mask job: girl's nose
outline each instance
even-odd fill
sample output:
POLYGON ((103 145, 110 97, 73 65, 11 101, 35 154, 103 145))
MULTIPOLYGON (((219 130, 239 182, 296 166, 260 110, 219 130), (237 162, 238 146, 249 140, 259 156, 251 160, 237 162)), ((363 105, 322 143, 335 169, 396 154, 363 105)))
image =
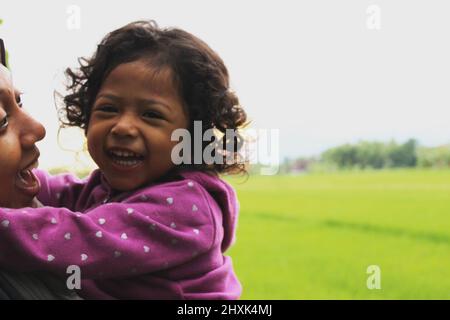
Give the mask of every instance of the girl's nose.
POLYGON ((138 135, 138 131, 135 125, 135 123, 136 119, 132 115, 128 115, 124 114, 119 118, 111 130, 111 132, 114 136, 119 137, 135 137, 138 135))
POLYGON ((23 118, 23 122, 21 140, 22 146, 25 148, 33 147, 36 142, 42 140, 45 136, 46 132, 44 126, 39 122, 24 112, 22 112, 23 118))

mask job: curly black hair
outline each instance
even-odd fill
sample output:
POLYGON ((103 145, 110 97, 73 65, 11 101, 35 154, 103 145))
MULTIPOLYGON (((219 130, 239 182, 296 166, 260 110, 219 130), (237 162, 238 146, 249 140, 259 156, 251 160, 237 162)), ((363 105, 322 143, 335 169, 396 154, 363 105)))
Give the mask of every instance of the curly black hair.
MULTIPOLYGON (((206 163, 204 159, 198 164, 184 164, 180 166, 217 173, 245 173, 246 169, 239 152, 243 145, 244 140, 238 129, 245 127, 247 123, 247 115, 240 105, 239 100, 235 93, 229 89, 229 76, 228 71, 221 58, 204 42, 195 36, 183 30, 176 28, 161 28, 152 20, 132 22, 106 35, 91 58, 78 58, 80 66, 77 70, 66 69, 66 75, 69 81, 67 88, 68 93, 64 98, 64 105, 60 114, 60 120, 64 126, 77 126, 87 131, 92 106, 103 82, 112 70, 120 64, 144 59, 149 61, 153 67, 160 69, 169 67, 172 72, 173 82, 181 97, 190 119, 189 133, 193 134, 194 121, 202 121, 202 133, 209 129, 216 129, 225 134, 228 128, 237 132, 231 140, 216 134, 213 141, 216 147, 214 157, 224 160, 217 163, 206 163)), ((202 152, 212 141, 204 141, 202 152)), ((192 154, 195 147, 191 146, 192 154)))

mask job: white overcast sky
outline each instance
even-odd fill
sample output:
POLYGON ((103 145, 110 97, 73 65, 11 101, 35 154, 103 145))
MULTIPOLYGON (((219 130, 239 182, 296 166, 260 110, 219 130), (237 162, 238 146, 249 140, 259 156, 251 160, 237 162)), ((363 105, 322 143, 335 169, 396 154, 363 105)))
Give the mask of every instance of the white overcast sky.
MULTIPOLYGON (((68 66, 76 66, 76 57, 90 55, 106 33, 136 19, 155 19, 160 26, 177 26, 199 36, 221 55, 230 71, 233 89, 237 92, 253 123, 253 129, 280 129, 280 157, 317 154, 331 146, 363 139, 403 141, 413 136, 425 145, 438 145, 450 142, 450 2, 433 0, 386 0, 382 1, 350 0, 214 1, 210 0, 182 1, 146 1, 138 0, 116 1, 41 1, 0 0, 0 17, 5 22, 0 28, 0 37, 4 38, 11 56, 11 65, 16 84, 26 92, 27 110, 47 127, 47 137, 39 145, 42 153, 41 166, 45 168, 73 163, 73 154, 61 151, 57 144, 56 134, 58 125, 53 99, 53 90, 58 88, 63 78, 63 70, 68 66), (80 30, 70 30, 67 25, 72 15, 66 11, 71 4, 80 7, 80 30), (368 29, 367 20, 374 17, 372 11, 366 11, 373 4, 380 9, 380 30, 368 29)), ((77 141, 62 141, 68 145, 78 145, 77 141)))

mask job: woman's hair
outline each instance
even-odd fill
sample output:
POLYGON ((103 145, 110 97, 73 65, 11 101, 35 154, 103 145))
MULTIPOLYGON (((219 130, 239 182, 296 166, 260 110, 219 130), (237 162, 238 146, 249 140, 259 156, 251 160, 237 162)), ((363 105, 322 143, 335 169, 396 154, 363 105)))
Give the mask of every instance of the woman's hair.
MULTIPOLYGON (((82 127, 87 132, 92 107, 102 83, 113 69, 123 63, 139 60, 148 61, 150 65, 158 70, 169 67, 171 71, 173 84, 178 91, 188 114, 190 125, 188 129, 193 137, 193 131, 194 121, 202 121, 202 134, 210 128, 225 133, 228 128, 236 131, 247 124, 247 117, 245 111, 240 107, 238 98, 229 88, 229 77, 228 72, 221 58, 204 42, 188 32, 175 28, 159 28, 154 21, 138 21, 131 23, 108 34, 98 46, 97 50, 91 58, 79 58, 80 67, 75 71, 69 68, 65 71, 70 83, 67 86, 68 93, 64 98, 64 104, 60 118, 63 125, 82 127)), ((218 173, 245 173, 245 167, 239 152, 243 144, 243 137, 238 133, 231 141, 216 135, 214 142, 219 148, 219 156, 223 161, 211 164, 205 163, 203 156, 201 164, 182 165, 185 167, 218 173)), ((206 140, 202 147, 202 155, 205 147, 211 142, 206 140)), ((195 148, 192 144, 192 160, 195 148)))
POLYGON ((5 65, 3 66, 7 67, 7 58, 6 51, 3 40, 1 38, 0 41, 0 64, 5 65))

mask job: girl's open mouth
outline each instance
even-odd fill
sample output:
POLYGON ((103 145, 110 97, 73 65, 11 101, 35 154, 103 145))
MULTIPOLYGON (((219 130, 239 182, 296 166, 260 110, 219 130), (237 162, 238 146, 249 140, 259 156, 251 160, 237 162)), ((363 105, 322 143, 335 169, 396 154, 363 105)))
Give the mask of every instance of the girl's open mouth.
POLYGON ((141 155, 133 152, 122 150, 112 149, 114 150, 109 150, 107 153, 112 162, 115 167, 119 169, 126 170, 132 169, 138 166, 143 162, 144 158, 145 157, 141 155))
POLYGON ((16 187, 22 191, 22 192, 31 197, 33 197, 37 195, 40 189, 40 184, 37 178, 33 172, 32 171, 32 166, 29 167, 24 169, 18 172, 16 176, 15 183, 16 187))

